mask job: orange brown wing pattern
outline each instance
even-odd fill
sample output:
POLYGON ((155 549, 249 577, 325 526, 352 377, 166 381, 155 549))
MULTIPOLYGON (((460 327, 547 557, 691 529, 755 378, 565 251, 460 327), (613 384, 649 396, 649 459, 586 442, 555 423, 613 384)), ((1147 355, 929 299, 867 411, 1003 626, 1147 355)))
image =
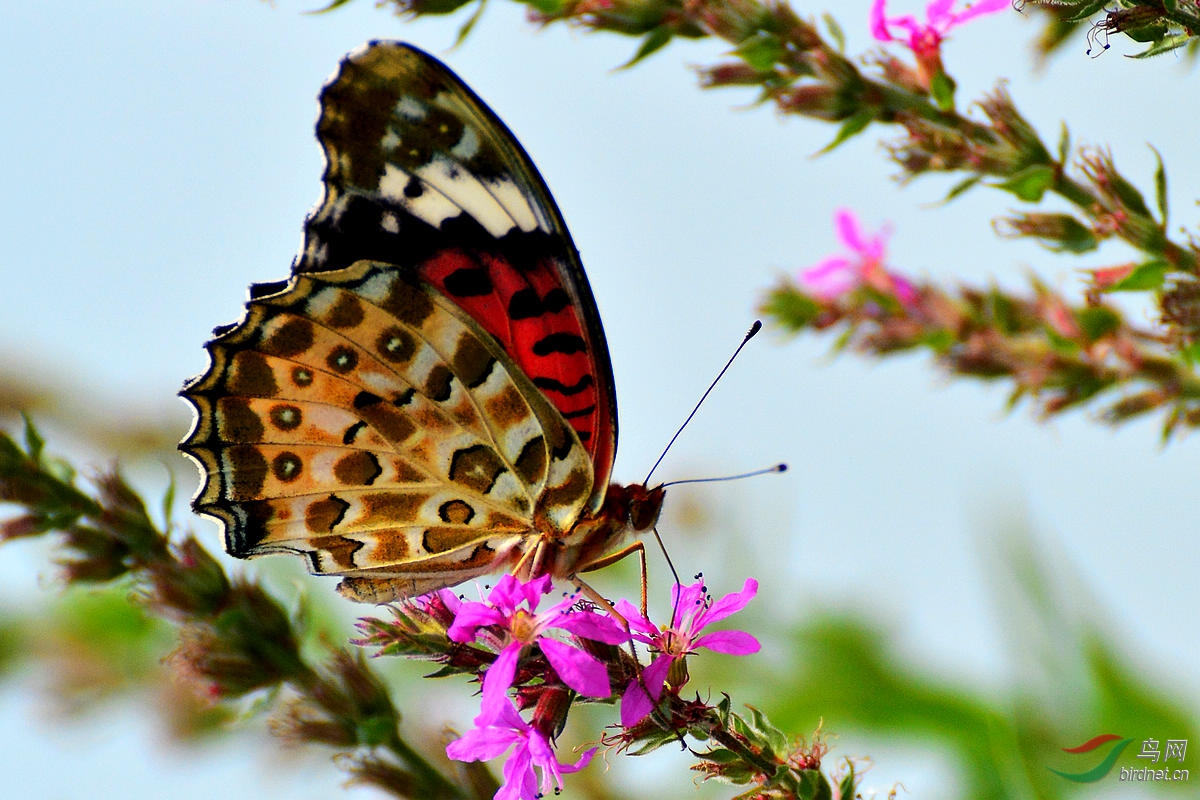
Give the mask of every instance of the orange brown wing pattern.
POLYGON ((206 481, 194 503, 196 510, 224 523, 228 552, 240 558, 281 551, 304 554, 314 574, 400 579, 403 594, 419 593, 489 572, 522 554, 537 538, 536 523, 560 531, 570 530, 592 492, 591 461, 569 425, 487 333, 438 292, 405 269, 364 261, 334 272, 294 278, 285 289, 252 297, 243 320, 208 344, 212 367, 183 391, 198 412, 195 427, 181 448, 200 463, 206 481))

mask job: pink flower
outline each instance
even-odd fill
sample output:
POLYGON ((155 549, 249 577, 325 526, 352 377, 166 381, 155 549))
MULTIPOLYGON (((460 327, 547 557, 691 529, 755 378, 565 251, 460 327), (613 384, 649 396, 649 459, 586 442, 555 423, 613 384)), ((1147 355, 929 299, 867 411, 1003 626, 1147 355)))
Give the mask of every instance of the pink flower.
POLYGON ((513 684, 520 655, 523 647, 536 643, 562 682, 578 693, 592 697, 608 697, 611 693, 606 666, 593 656, 569 644, 542 635, 551 629, 560 629, 579 637, 611 644, 622 644, 630 639, 621 625, 607 615, 571 609, 576 597, 570 596, 546 611, 534 613, 539 600, 552 589, 550 577, 545 575, 523 584, 512 575, 504 575, 490 594, 486 602, 464 602, 458 607, 456 617, 446 634, 453 641, 464 643, 473 642, 484 628, 490 636, 497 627, 501 636, 496 642, 499 650, 496 660, 488 669, 483 679, 483 707, 495 707, 513 684))
POLYGON ((926 23, 921 23, 911 15, 884 17, 886 0, 874 0, 870 12, 871 31, 875 39, 882 42, 902 41, 918 56, 936 56, 940 49, 940 44, 950 30, 976 17, 1001 11, 1010 6, 1010 0, 984 0, 974 3, 968 3, 966 8, 957 12, 951 12, 956 0, 931 0, 926 7, 926 23), (907 38, 893 36, 891 28, 900 28, 907 34, 907 38))
POLYGON ((506 696, 494 695, 490 697, 485 693, 482 712, 474 720, 476 726, 446 747, 448 758, 461 761, 485 761, 496 757, 515 745, 503 768, 504 782, 494 796, 494 800, 534 800, 562 790, 562 774, 576 772, 588 765, 597 748, 588 749, 574 764, 563 764, 558 761, 551 742, 546 736, 521 717, 506 696), (541 770, 540 789, 534 769, 541 770))
POLYGON ((641 684, 636 679, 630 683, 622 698, 620 713, 622 725, 627 728, 639 722, 648 715, 661 696, 671 665, 702 647, 721 653, 743 655, 757 653, 761 646, 756 638, 744 631, 719 631, 700 634, 701 629, 742 610, 757 593, 758 581, 748 577, 741 592, 729 594, 717 601, 712 602, 702 581, 688 586, 675 585, 672 589, 674 615, 670 626, 659 629, 626 600, 619 600, 614 608, 628 621, 634 639, 650 646, 659 653, 642 672, 641 684))
POLYGON ((821 300, 833 301, 866 284, 879 292, 894 295, 905 307, 914 304, 918 297, 916 290, 906 279, 887 270, 884 265, 886 254, 886 241, 891 232, 885 229, 871 237, 864 236, 859 222, 849 209, 839 209, 835 214, 835 223, 840 240, 851 251, 849 255, 832 256, 801 272, 798 277, 802 288, 821 300))

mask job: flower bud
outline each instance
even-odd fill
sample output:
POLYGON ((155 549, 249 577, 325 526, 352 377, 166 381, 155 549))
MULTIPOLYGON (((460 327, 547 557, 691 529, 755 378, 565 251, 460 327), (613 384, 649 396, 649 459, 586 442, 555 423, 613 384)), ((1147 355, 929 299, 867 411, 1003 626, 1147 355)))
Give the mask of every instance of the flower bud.
POLYGON ((1100 240, 1089 228, 1077 220, 1073 215, 1053 213, 1032 213, 1000 218, 993 223, 993 227, 998 235, 1008 238, 1026 236, 1040 239, 1054 250, 1078 253, 1086 252, 1096 249, 1100 240))
POLYGON ((716 88, 728 86, 742 86, 757 85, 762 83, 764 73, 744 62, 739 61, 721 64, 697 70, 702 88, 716 88))

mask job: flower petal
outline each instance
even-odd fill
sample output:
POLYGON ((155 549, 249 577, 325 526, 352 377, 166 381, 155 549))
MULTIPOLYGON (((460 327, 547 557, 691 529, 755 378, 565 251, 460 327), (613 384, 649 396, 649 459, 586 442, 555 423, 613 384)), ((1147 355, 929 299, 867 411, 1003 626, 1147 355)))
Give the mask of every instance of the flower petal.
POLYGON ((656 659, 642 671, 642 681, 634 680, 630 682, 622 696, 620 712, 620 720, 623 727, 628 728, 640 722, 650 714, 662 693, 665 679, 672 661, 671 657, 663 655, 656 659), (644 682, 646 689, 641 688, 644 682))
POLYGON ((893 41, 893 37, 890 35, 885 17, 885 8, 886 0, 874 0, 871 7, 869 17, 872 36, 878 41, 883 42, 893 41))
POLYGON ((546 627, 556 627, 567 631, 579 637, 609 644, 622 644, 628 641, 630 636, 616 620, 606 614, 574 611, 576 612, 559 614, 557 618, 546 627))
POLYGON ((563 773, 574 773, 584 768, 590 763, 598 748, 594 747, 584 752, 574 763, 568 764, 559 763, 558 768, 563 773))
POLYGON ((496 703, 503 697, 507 703, 507 691, 512 685, 515 675, 518 659, 523 646, 520 642, 514 641, 504 647, 484 675, 482 686, 483 702, 485 706, 494 708, 496 703))
POLYGON ((862 254, 865 248, 861 225, 851 209, 840 208, 835 211, 835 229, 840 240, 853 251, 862 254))
POLYGON ((761 648, 760 642, 751 634, 741 631, 717 631, 700 636, 693 644, 694 648, 705 647, 715 652, 736 655, 745 655, 758 652, 761 648))
POLYGON ((454 621, 447 631, 447 636, 453 641, 461 643, 468 643, 474 641, 478 628, 493 625, 507 625, 507 616, 498 609, 485 603, 470 601, 460 605, 454 621))
POLYGON ((480 714, 475 717, 473 721, 477 727, 492 726, 522 731, 529 729, 530 725, 518 714, 506 692, 494 692, 490 694, 485 694, 482 699, 480 714))
POLYGON ((526 602, 530 611, 535 610, 542 597, 550 592, 552 588, 552 581, 549 575, 542 575, 520 586, 521 595, 526 602))
POLYGON ((543 653, 562 681, 572 689, 581 694, 591 697, 608 697, 611 693, 607 669, 603 663, 588 653, 565 643, 543 637, 538 643, 543 653))
POLYGON ((446 748, 446 757, 460 761, 485 761, 499 756, 521 738, 519 734, 511 729, 492 727, 470 729, 459 738, 449 743, 446 748))
POLYGON ((1010 7, 1012 0, 981 0, 970 5, 962 11, 949 15, 946 31, 976 17, 1002 11, 1010 7))
POLYGON ((926 18, 929 25, 938 30, 944 32, 946 28, 942 25, 948 25, 951 20, 951 16, 950 11, 956 0, 931 0, 926 7, 926 18))
POLYGON ((812 267, 799 272, 798 278, 803 287, 821 299, 830 300, 836 299, 854 289, 860 282, 856 271, 849 260, 841 255, 825 259, 812 267))
POLYGON ((535 800, 538 796, 536 777, 533 770, 531 753, 527 741, 522 741, 506 761, 503 768, 504 783, 494 796, 494 800, 535 800))
POLYGON ((713 603, 713 605, 699 615, 694 630, 723 619, 743 609, 756 594, 758 589, 758 582, 753 578, 747 578, 743 588, 740 592, 728 594, 713 603))
POLYGON ((654 703, 637 681, 633 679, 627 687, 622 696, 620 711, 620 722, 623 727, 629 728, 637 724, 650 714, 654 707, 654 703))
MULTIPOLYGON (((640 610, 627 600, 623 598, 617 601, 614 608, 627 622, 633 631, 653 636, 658 633, 658 628, 641 614, 640 610)), ((646 641, 644 638, 638 641, 646 641)))
POLYGON ((510 614, 515 610, 524 598, 524 586, 512 574, 504 574, 489 593, 487 600, 489 604, 510 614))
POLYGON ((684 621, 694 618, 698 609, 703 607, 706 589, 702 580, 688 585, 674 585, 672 589, 673 617, 671 627, 677 631, 685 630, 684 621))

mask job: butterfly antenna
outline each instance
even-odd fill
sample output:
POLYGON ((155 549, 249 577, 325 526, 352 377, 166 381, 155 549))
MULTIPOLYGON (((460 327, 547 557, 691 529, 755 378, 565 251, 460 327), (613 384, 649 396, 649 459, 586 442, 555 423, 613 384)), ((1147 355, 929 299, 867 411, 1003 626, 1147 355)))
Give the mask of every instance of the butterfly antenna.
POLYGON ((705 400, 745 346, 762 328, 762 322, 756 319, 753 324, 739 345, 696 404, 692 410, 668 443, 644 480, 642 485, 648 485, 651 477, 663 460, 667 453, 678 437, 694 417, 705 400))
POLYGON ((772 466, 732 475, 685 479, 663 483, 662 488, 687 484, 733 481, 761 475, 786 472, 788 468, 787 463, 779 463, 772 466))

